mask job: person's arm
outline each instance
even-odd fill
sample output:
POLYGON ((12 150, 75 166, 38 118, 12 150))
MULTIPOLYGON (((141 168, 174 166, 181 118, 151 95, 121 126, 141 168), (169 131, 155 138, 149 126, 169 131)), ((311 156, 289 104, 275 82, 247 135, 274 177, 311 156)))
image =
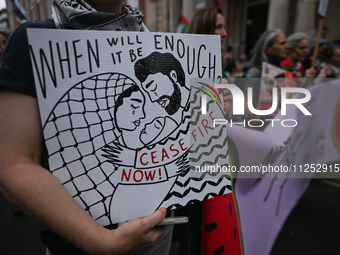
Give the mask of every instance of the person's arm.
POLYGON ((15 91, 0 88, 0 189, 6 197, 23 211, 51 230, 68 240, 81 249, 90 254, 122 254, 147 247, 154 243, 164 233, 164 228, 152 228, 162 220, 167 212, 163 207, 152 215, 144 218, 133 220, 114 230, 108 230, 100 225, 76 203, 59 181, 49 172, 40 166, 43 143, 42 129, 40 121, 38 106, 36 98, 15 91))

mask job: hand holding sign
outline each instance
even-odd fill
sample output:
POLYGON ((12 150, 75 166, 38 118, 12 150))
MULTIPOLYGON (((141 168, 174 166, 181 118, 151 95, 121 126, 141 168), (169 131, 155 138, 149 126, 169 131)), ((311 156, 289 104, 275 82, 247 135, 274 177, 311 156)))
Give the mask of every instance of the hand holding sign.
MULTIPOLYGON (((224 187, 231 182, 225 177, 221 182, 217 179, 206 184, 207 180, 190 181, 189 171, 190 125, 190 78, 199 76, 219 81, 221 70, 219 40, 211 40, 210 36, 200 36, 200 40, 192 39, 193 35, 165 35, 149 33, 138 34, 138 44, 116 44, 110 39, 117 38, 122 42, 129 42, 129 38, 137 38, 134 32, 114 33, 108 35, 99 31, 71 31, 49 31, 40 29, 28 31, 30 40, 32 59, 42 60, 34 63, 34 73, 37 83, 37 92, 51 171, 65 187, 76 201, 95 219, 104 226, 148 215, 163 206, 167 208, 183 206, 228 192, 224 187), (58 48, 65 55, 66 47, 61 50, 60 45, 71 45, 80 39, 76 56, 89 56, 89 48, 96 46, 95 58, 91 54, 82 66, 77 59, 70 59, 70 63, 77 63, 79 72, 64 76, 64 66, 59 64, 58 48), (50 41, 36 40, 42 32, 50 41), (40 56, 47 54, 53 56, 50 60, 40 56), (110 54, 116 58, 112 66, 112 59, 107 60, 110 54), (135 59, 130 59, 132 50, 136 53, 135 59), (193 188, 200 191, 197 193, 188 192, 193 188), (83 42, 95 42, 88 45, 83 42), (49 68, 54 68, 50 74, 49 68), (38 79, 44 76, 45 80, 38 79)), ((226 155, 226 139, 215 141, 204 148, 210 156, 210 146, 215 150, 221 150, 219 160, 227 161, 226 155)), ((208 138, 213 134, 203 118, 203 124, 208 133, 204 136, 208 138)))
POLYGON ((118 227, 117 230, 110 231, 115 241, 110 240, 107 245, 116 247, 116 249, 118 245, 119 254, 125 254, 142 249, 145 249, 153 244, 163 235, 165 230, 165 226, 154 227, 163 220, 166 214, 166 208, 161 208, 155 212, 151 215, 146 217, 132 220, 118 227))

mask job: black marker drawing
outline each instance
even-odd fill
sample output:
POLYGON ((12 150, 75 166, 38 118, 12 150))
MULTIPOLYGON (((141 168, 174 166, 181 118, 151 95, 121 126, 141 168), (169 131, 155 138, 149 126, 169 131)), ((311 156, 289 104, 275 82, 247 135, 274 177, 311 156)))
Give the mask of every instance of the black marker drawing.
MULTIPOLYGON (((107 37, 98 31, 90 34, 98 33, 98 44, 97 57, 100 67, 94 74, 94 69, 87 69, 83 72, 69 77, 61 75, 63 66, 54 65, 57 87, 47 79, 43 96, 39 98, 41 92, 38 81, 38 96, 42 117, 45 141, 48 152, 51 173, 57 177, 76 201, 96 220, 102 225, 108 225, 150 214, 162 205, 172 209, 230 192, 230 181, 226 178, 211 180, 191 180, 189 153, 191 147, 190 138, 190 76, 184 68, 185 60, 169 52, 152 51, 152 45, 141 49, 135 59, 130 59, 131 52, 130 48, 120 46, 116 48, 105 44, 99 48, 100 42, 105 41, 107 37), (103 54, 110 51, 120 52, 120 61, 113 64, 108 60, 105 66, 103 54)), ((33 67, 39 70, 34 74, 47 72, 39 63, 33 67)), ((38 46, 32 46, 31 55, 36 54, 42 46, 37 43, 38 46)), ((138 40, 142 43, 145 38, 154 37, 150 35, 139 35, 138 40)), ((200 53, 209 54, 215 50, 210 47, 200 53)), ((72 42, 74 36, 66 31, 61 31, 68 34, 72 42)), ((55 52, 48 45, 43 50, 50 49, 50 54, 55 52)), ((78 56, 82 55, 82 49, 79 45, 78 56)), ((51 37, 54 45, 58 39, 51 37)), ((128 36, 128 32, 120 36, 128 36)), ((71 67, 70 72, 75 71, 71 67)), ((80 69, 85 68, 85 64, 80 69)), ((218 148, 223 150, 223 146, 218 148)))
MULTIPOLYGON (((173 116, 177 114, 187 110, 189 102, 190 85, 185 83, 185 73, 179 61, 170 53, 163 53, 155 52, 143 59, 138 60, 135 65, 135 73, 140 82, 143 89, 148 95, 152 103, 153 102, 157 102, 165 111, 168 115, 173 116)), ((181 119, 175 121, 180 124, 183 119, 183 114, 181 119)))

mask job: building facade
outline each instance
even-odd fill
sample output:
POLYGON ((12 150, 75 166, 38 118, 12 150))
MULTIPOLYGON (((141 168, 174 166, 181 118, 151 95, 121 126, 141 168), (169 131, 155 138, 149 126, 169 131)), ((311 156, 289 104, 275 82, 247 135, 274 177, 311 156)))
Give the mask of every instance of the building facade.
MULTIPOLYGON (((152 32, 176 32, 180 19, 180 14, 183 14, 189 21, 196 12, 207 7, 220 6, 226 19, 227 31, 228 35, 225 46, 231 46, 233 50, 234 56, 243 53, 249 53, 255 44, 260 35, 266 30, 271 29, 280 29, 287 35, 297 32, 304 32, 312 39, 317 33, 318 24, 320 19, 318 12, 319 0, 219 0, 139 0, 139 2, 144 2, 145 23, 152 32)), ((334 40, 340 38, 340 30, 338 26, 340 20, 340 16, 336 13, 340 13, 340 1, 336 0, 329 0, 327 12, 323 24, 329 28, 328 40, 334 40)))
MULTIPOLYGON (((126 0, 127 3, 140 9, 145 15, 145 23, 151 32, 176 32, 180 21, 180 13, 189 21, 196 12, 207 7, 220 6, 225 16, 226 20, 228 36, 225 44, 232 47, 234 56, 242 53, 249 53, 252 48, 263 31, 276 28, 280 29, 287 35, 296 32, 306 32, 312 39, 316 34, 320 15, 317 13, 320 0, 126 0)), ((31 20, 44 19, 51 17, 51 0, 18 0, 26 11, 27 14, 31 20)), ((336 39, 340 37, 340 31, 338 27, 340 20, 340 0, 329 0, 328 8, 324 23, 329 29, 329 33, 327 39, 332 40, 336 39)), ((9 29, 13 31, 15 27, 19 25, 15 18, 11 5, 10 0, 6 0, 8 8, 7 8, 9 29)))
MULTIPOLYGON (((18 3, 22 6, 25 11, 27 16, 28 16, 29 20, 43 20, 48 18, 51 17, 51 0, 17 0, 18 3)), ((8 16, 9 30, 12 32, 16 27, 20 25, 20 23, 17 19, 15 12, 13 11, 13 7, 11 2, 10 0, 6 0, 8 16)))

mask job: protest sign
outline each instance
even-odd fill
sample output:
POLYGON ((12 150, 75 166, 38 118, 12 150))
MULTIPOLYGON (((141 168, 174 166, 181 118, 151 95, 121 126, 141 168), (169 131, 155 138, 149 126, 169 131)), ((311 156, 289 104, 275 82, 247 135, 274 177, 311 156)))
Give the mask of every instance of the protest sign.
POLYGON ((328 6, 328 4, 329 0, 320 0, 318 9, 318 13, 323 17, 327 16, 326 15, 327 10, 328 6))
POLYGON ((146 33, 107 31, 88 31, 29 29, 28 34, 31 57, 45 141, 49 157, 50 170, 60 181, 76 201, 95 219, 104 226, 152 214, 159 206, 173 209, 229 192, 225 187, 231 183, 228 178, 210 180, 200 179, 190 179, 189 168, 190 130, 190 78, 209 78, 218 83, 221 79, 220 41, 218 36, 198 36, 178 34, 146 33))
MULTIPOLYGON (((238 210, 242 237, 244 254, 260 255, 269 254, 276 237, 289 214, 301 196, 308 186, 310 180, 315 173, 321 173, 326 177, 339 177, 340 143, 339 115, 340 109, 340 89, 338 80, 333 80, 308 88, 313 96, 305 106, 312 115, 306 116, 294 105, 288 105, 287 110, 287 115, 282 116, 280 112, 274 117, 274 121, 262 132, 227 124, 227 129, 230 142, 228 146, 230 151, 230 161, 241 170, 235 174, 236 179, 234 183, 233 190, 238 210), (282 125, 282 121, 291 120, 291 124, 282 125)), ((301 94, 295 94, 292 98, 298 98, 301 94)))
POLYGON ((319 48, 319 42, 321 35, 321 34, 323 27, 324 19, 326 15, 329 0, 320 0, 318 10, 319 15, 320 15, 318 27, 317 33, 317 37, 313 54, 312 65, 313 68, 315 68, 315 63, 316 61, 319 48))

